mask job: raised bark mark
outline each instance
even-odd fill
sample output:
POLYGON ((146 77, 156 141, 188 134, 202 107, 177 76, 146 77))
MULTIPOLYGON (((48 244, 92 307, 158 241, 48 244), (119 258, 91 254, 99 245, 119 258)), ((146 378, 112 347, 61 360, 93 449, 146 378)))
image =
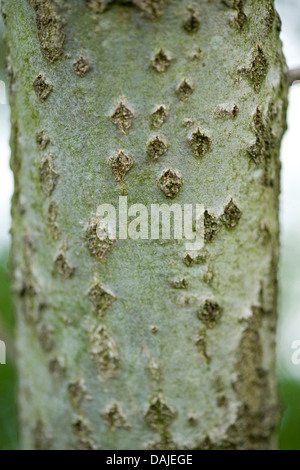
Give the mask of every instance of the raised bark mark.
POLYGON ((40 176, 41 186, 44 193, 48 196, 50 196, 54 189, 56 185, 58 179, 58 175, 54 169, 54 162, 52 154, 49 154, 44 156, 41 161, 40 168, 40 176))
POLYGON ((42 130, 37 131, 36 136, 36 140, 37 146, 39 149, 40 150, 45 150, 50 141, 50 139, 48 133, 45 129, 40 129, 42 130))
POLYGON ((90 423, 87 418, 81 415, 78 415, 73 422, 72 425, 73 430, 77 438, 77 450, 96 450, 97 448, 93 435, 92 428, 90 423))
POLYGON ((51 373, 55 380, 60 381, 65 378, 66 370, 66 368, 64 362, 61 358, 55 356, 50 359, 50 360, 48 365, 50 373, 51 373))
POLYGON ((160 436, 160 440, 156 443, 149 446, 154 449, 158 449, 161 448, 165 449, 174 448, 175 444, 172 440, 171 434, 169 430, 169 426, 176 417, 177 413, 167 402, 164 397, 161 393, 160 393, 152 397, 150 401, 148 409, 145 415, 145 420, 149 426, 157 432, 160 436))
POLYGON ((116 181, 120 182, 121 184, 122 192, 123 194, 127 194, 128 190, 127 191, 127 186, 124 180, 126 175, 130 170, 134 163, 134 162, 133 158, 129 155, 128 155, 122 150, 118 151, 118 155, 110 158, 110 162, 113 174, 115 175, 116 181))
POLYGON ((190 267, 194 265, 195 264, 205 264, 207 261, 209 255, 208 254, 206 251, 203 251, 196 255, 188 253, 183 260, 186 266, 190 267))
POLYGON ((148 409, 145 416, 145 419, 149 426, 156 430, 160 432, 168 427, 176 417, 177 413, 166 401, 162 394, 158 394, 151 399, 149 405, 148 409))
POLYGON ((262 317, 262 310, 258 307, 252 307, 252 316, 248 321, 247 327, 244 331, 240 342, 237 369, 237 379, 234 385, 237 397, 241 404, 236 422, 230 429, 231 439, 235 441, 236 448, 243 449, 265 449, 268 445, 269 439, 276 426, 278 411, 268 400, 268 379, 267 372, 263 367, 263 349, 260 336, 260 332, 262 317))
POLYGON ((272 120, 273 107, 271 102, 268 107, 266 119, 263 115, 261 108, 257 107, 254 117, 254 131, 256 139, 255 143, 248 149, 248 153, 251 160, 257 165, 263 165, 263 185, 273 185, 273 178, 270 174, 272 169, 270 168, 273 152, 277 146, 277 138, 274 136, 271 124, 272 120))
POLYGON ((155 128, 159 128, 167 121, 168 117, 168 112, 167 108, 163 105, 160 105, 152 114, 151 116, 152 120, 152 126, 155 128))
POLYGON ((71 400, 72 405, 75 409, 80 408, 81 404, 84 399, 90 400, 92 398, 88 396, 87 388, 85 384, 85 382, 83 378, 78 378, 71 382, 70 382, 68 386, 68 390, 71 400))
POLYGON ((90 354, 96 367, 96 368, 100 375, 100 378, 106 380, 112 378, 116 376, 120 365, 120 358, 116 342, 114 340, 110 334, 106 326, 101 325, 93 329, 90 333, 90 354))
POLYGON ((164 6, 165 0, 86 0, 87 3, 93 14, 98 14, 102 13, 106 10, 113 4, 123 5, 131 5, 136 7, 146 14, 150 19, 155 19, 162 15, 164 6))
POLYGON ((222 3, 229 7, 233 9, 237 12, 235 17, 233 21, 233 24, 241 31, 243 28, 247 20, 247 17, 244 11, 244 0, 222 0, 222 3))
POLYGON ((52 438, 48 433, 45 426, 44 421, 40 418, 36 420, 35 426, 33 432, 33 445, 35 450, 50 450, 51 448, 52 442, 52 438))
POLYGON ((220 320, 223 314, 223 308, 217 303, 213 301, 207 300, 205 302, 198 312, 198 316, 200 320, 204 323, 205 326, 209 328, 213 328, 220 320))
POLYGON ((33 85, 35 92, 37 96, 41 101, 45 101, 53 90, 53 85, 48 81, 44 75, 40 73, 41 74, 38 74, 33 83, 33 85))
POLYGON ((54 262, 55 268, 62 278, 67 279, 71 277, 74 273, 75 269, 72 265, 68 260, 66 256, 67 245, 65 241, 63 243, 56 258, 54 262))
POLYGON ((253 52, 253 56, 254 56, 253 60, 251 64, 248 68, 244 67, 239 70, 239 73, 244 74, 248 79, 254 86, 255 92, 259 92, 268 72, 269 66, 268 62, 261 46, 258 44, 256 48, 253 52))
POLYGON ((213 281, 214 277, 214 274, 211 268, 209 267, 208 267, 206 272, 203 277, 203 280, 206 284, 211 285, 213 281))
POLYGON ((157 136, 147 144, 147 153, 148 155, 151 159, 156 161, 162 157, 167 151, 168 147, 167 148, 167 143, 163 140, 157 136))
POLYGON ((221 104, 223 105, 218 105, 214 110, 214 117, 217 118, 227 118, 229 117, 235 119, 238 115, 239 111, 239 107, 235 104, 221 104))
POLYGON ((113 123, 123 134, 127 134, 133 123, 135 117, 133 113, 130 109, 126 107, 124 103, 121 102, 117 107, 114 113, 111 117, 111 119, 113 123))
POLYGON ((104 410, 103 415, 105 421, 110 430, 114 432, 115 431, 119 429, 125 429, 129 427, 129 426, 126 415, 123 410, 121 404, 117 402, 113 402, 115 403, 112 403, 104 410))
POLYGON ((227 229, 231 229, 237 226, 242 215, 241 211, 233 201, 232 198, 229 203, 225 207, 223 215, 221 216, 221 220, 224 224, 227 229))
POLYGON ((177 170, 175 170, 171 168, 168 169, 163 171, 162 175, 160 176, 159 181, 160 189, 162 190, 166 197, 172 198, 176 197, 180 190, 183 184, 183 179, 181 173, 177 170))
POLYGON ((210 137, 208 136, 202 131, 199 128, 191 135, 190 140, 190 144, 192 148, 194 156, 194 157, 199 158, 203 158, 204 155, 211 150, 211 145, 212 145, 210 137))
POLYGON ((179 84, 179 85, 177 89, 177 93, 180 100, 183 101, 187 100, 190 97, 194 90, 191 84, 185 79, 179 84))
POLYGON ((61 54, 63 45, 65 39, 65 35, 63 32, 63 22, 59 13, 58 6, 54 0, 31 0, 31 2, 36 14, 36 22, 40 47, 43 54, 50 63, 54 62, 61 54))
POLYGON ((156 334, 159 330, 158 326, 156 325, 151 325, 150 328, 150 330, 152 334, 156 334))
POLYGON ((211 359, 207 353, 207 331, 206 327, 204 327, 200 329, 195 342, 199 355, 203 358, 207 365, 210 363, 211 359))
POLYGON ((212 215, 206 210, 204 213, 204 238, 206 242, 211 242, 215 237, 221 228, 221 224, 218 218, 212 215))
POLYGON ((176 289, 187 289, 188 287, 188 283, 187 279, 183 278, 181 279, 177 279, 171 282, 171 286, 176 289))
POLYGON ((91 67, 90 63, 89 62, 86 57, 84 57, 81 53, 73 65, 75 73, 80 77, 82 78, 90 71, 91 67))
POLYGON ((150 377, 150 378, 156 385, 160 382, 161 378, 161 369, 159 364, 154 358, 150 358, 147 364, 146 369, 150 377))
POLYGON ((153 68, 159 73, 164 72, 167 70, 171 63, 171 59, 165 51, 161 48, 158 53, 154 56, 152 63, 153 68))
POLYGON ((48 208, 47 217, 47 221, 52 237, 55 241, 57 241, 60 235, 59 228, 57 221, 58 211, 58 205, 55 200, 51 200, 48 208))
POLYGON ((39 342, 44 352, 49 352, 53 349, 54 345, 53 335, 53 331, 48 328, 44 323, 42 323, 38 326, 37 333, 39 342))
POLYGON ((116 242, 112 237, 111 233, 109 232, 109 228, 99 228, 98 226, 100 219, 96 217, 92 217, 89 221, 89 224, 86 233, 88 247, 92 255, 102 261, 105 261, 107 253, 112 249, 116 242))
POLYGON ((97 277, 94 277, 93 284, 88 294, 90 299, 93 303, 96 315, 100 318, 104 316, 107 309, 116 299, 116 298, 112 291, 101 283, 97 277))
POLYGON ((195 34, 199 29, 201 24, 196 12, 193 8, 189 8, 190 13, 187 19, 184 21, 183 26, 184 30, 190 34, 195 34))

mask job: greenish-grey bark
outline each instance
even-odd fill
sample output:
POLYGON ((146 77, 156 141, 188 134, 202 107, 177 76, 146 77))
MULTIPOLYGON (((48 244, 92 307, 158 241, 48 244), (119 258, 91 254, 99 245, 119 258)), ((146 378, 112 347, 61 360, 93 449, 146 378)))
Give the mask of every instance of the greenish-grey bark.
POLYGON ((275 377, 276 277, 278 245, 279 148, 285 125, 287 94, 285 66, 279 38, 280 22, 271 0, 154 0, 123 2, 99 0, 5 0, 3 7, 8 51, 8 71, 11 83, 12 159, 15 183, 12 212, 12 268, 18 319, 17 344, 19 355, 21 423, 24 449, 177 449, 258 449, 274 447, 273 437, 279 412, 275 377), (118 196, 128 193, 128 204, 197 203, 205 205, 205 246, 197 256, 185 252, 184 240, 118 240, 115 244, 96 237, 96 208, 103 203, 118 205, 118 196))

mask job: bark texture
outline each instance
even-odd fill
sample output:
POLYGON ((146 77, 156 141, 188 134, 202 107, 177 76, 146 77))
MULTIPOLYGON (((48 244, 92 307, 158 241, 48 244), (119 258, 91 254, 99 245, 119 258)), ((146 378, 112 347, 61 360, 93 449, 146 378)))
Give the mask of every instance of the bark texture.
POLYGON ((279 152, 281 138, 286 126, 287 84, 279 34, 280 22, 271 0, 138 0, 130 2, 98 0, 5 0, 3 7, 8 51, 12 131, 11 142, 15 189, 12 208, 12 266, 18 320, 17 339, 20 379, 20 414, 24 449, 264 449, 274 446, 273 436, 278 416, 275 358, 278 240, 279 152), (205 205, 205 248, 196 256, 186 253, 183 241, 118 240, 115 244, 96 237, 96 208, 103 203, 118 205, 119 196, 127 193, 129 205, 176 202, 183 204, 197 203, 205 205))

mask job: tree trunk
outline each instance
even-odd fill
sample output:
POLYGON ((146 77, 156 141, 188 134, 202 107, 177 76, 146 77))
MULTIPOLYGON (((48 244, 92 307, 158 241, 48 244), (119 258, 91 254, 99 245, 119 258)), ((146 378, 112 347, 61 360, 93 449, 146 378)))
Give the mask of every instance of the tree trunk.
POLYGON ((125 2, 109 0, 5 0, 3 7, 8 53, 12 131, 11 142, 15 189, 12 207, 12 268, 18 320, 17 339, 19 358, 22 448, 33 449, 272 449, 279 408, 275 371, 275 340, 277 289, 276 275, 279 244, 278 209, 280 167, 279 154, 281 138, 286 126, 287 87, 285 64, 279 39, 280 21, 270 0, 134 0, 125 2), (127 194, 129 204, 204 204, 205 247, 198 253, 186 253, 184 240, 112 240, 97 235, 97 207, 106 202, 118 207, 119 197, 127 194))

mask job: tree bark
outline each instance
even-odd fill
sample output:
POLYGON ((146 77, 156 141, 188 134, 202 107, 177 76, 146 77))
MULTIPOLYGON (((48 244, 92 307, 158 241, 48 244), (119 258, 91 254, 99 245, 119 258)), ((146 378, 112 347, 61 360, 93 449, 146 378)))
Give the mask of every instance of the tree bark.
POLYGON ((17 346, 19 352, 20 414, 23 449, 265 449, 276 447, 274 432, 279 415, 275 369, 275 346, 277 287, 276 275, 279 246, 278 203, 280 184, 280 142, 286 126, 287 89, 286 68, 279 37, 280 22, 271 0, 168 0, 136 0, 129 2, 102 0, 4 0, 3 13, 6 24, 12 129, 11 142, 15 189, 12 205, 12 269, 18 321, 17 346), (185 252, 184 241, 164 240, 100 240, 96 234, 98 204, 109 203, 118 206, 119 196, 128 194, 128 205, 171 203, 205 205, 205 246, 197 256, 185 252))

